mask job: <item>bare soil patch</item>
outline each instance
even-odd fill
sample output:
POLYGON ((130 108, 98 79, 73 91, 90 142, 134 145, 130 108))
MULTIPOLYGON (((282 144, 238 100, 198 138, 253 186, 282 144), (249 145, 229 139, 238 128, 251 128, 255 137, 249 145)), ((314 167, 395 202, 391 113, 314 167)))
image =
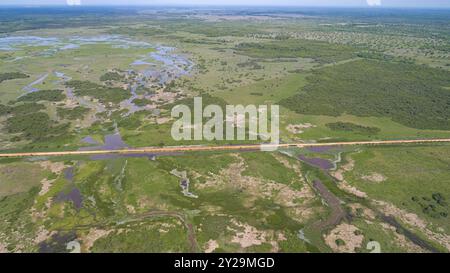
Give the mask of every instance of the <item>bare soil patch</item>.
POLYGON ((216 240, 212 240, 212 239, 208 241, 205 246, 205 253, 211 253, 216 249, 220 246, 219 245, 216 240))
POLYGON ((90 232, 84 237, 83 238, 84 248, 88 251, 91 249, 95 242, 97 240, 110 234, 113 230, 105 230, 92 228, 88 231, 90 232))
POLYGON ((362 234, 357 233, 358 229, 357 227, 346 223, 342 223, 334 228, 329 234, 325 236, 325 241, 330 248, 334 251, 344 253, 355 253, 356 249, 361 247, 364 237, 362 234), (338 240, 344 243, 338 245, 338 240))
POLYGON ((308 123, 304 123, 306 124, 289 124, 286 128, 290 133, 297 134, 301 134, 307 129, 316 127, 315 125, 308 123))
POLYGON ((375 172, 368 175, 362 176, 362 179, 367 181, 375 183, 379 183, 383 182, 387 180, 387 178, 381 174, 375 172))

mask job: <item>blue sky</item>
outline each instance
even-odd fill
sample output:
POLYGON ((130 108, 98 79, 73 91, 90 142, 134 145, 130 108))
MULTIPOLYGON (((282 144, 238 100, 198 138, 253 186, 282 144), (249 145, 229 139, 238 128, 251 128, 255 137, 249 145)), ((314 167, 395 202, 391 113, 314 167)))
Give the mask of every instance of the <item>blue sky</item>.
MULTIPOLYGON (((398 6, 407 7, 450 7, 450 0, 183 0, 102 0, 80 0, 83 5, 166 5, 188 4, 199 5, 280 5, 303 6, 368 6, 367 1, 381 1, 381 6, 390 7, 398 6)), ((68 0, 0 0, 0 5, 65 5, 68 0)))

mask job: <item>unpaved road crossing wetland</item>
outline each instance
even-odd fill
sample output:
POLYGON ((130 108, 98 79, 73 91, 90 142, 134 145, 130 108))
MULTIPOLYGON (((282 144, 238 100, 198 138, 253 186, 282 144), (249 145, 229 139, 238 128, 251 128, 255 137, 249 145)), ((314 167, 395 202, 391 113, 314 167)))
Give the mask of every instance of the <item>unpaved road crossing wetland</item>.
POLYGON ((103 6, 20 6, 26 0, 17 0, 17 6, 6 7, 0 2, 0 253, 70 252, 95 253, 297 253, 446 253, 450 252, 450 38, 449 8, 391 8, 391 0, 383 0, 380 6, 341 7, 173 6, 103 6))

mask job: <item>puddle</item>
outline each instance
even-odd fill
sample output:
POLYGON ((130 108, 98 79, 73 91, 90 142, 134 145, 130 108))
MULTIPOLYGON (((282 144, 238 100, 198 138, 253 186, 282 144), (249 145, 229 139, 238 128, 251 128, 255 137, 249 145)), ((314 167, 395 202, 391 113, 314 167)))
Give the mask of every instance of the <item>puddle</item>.
MULTIPOLYGON (((138 41, 134 41, 126 37, 118 35, 99 35, 101 36, 84 37, 80 36, 64 37, 11 36, 9 37, 0 37, 0 50, 14 51, 19 50, 25 46, 41 46, 48 47, 41 50, 40 55, 51 56, 60 51, 76 49, 83 45, 107 44, 114 48, 147 48, 157 50, 147 54, 132 62, 129 67, 133 68, 128 73, 136 73, 137 77, 130 87, 131 98, 120 103, 120 107, 129 111, 125 115, 129 115, 138 111, 145 110, 153 110, 146 106, 137 106, 132 101, 139 97, 135 91, 140 87, 147 87, 149 81, 164 85, 184 75, 189 75, 195 64, 185 56, 176 53, 174 48, 165 46, 155 45, 146 42, 138 41)), ((72 90, 68 90, 67 95, 70 99, 74 99, 82 106, 94 109, 99 113, 106 111, 105 107, 97 103, 93 103, 74 96, 72 90)), ((47 73, 32 83, 22 89, 28 93, 40 91, 34 86, 43 82, 50 75, 47 73)), ((58 78, 64 82, 71 80, 72 78, 60 72, 53 72, 58 78)))
POLYGON ((24 91, 26 91, 26 94, 36 92, 40 90, 38 88, 34 88, 34 86, 42 83, 49 75, 47 72, 46 74, 45 74, 41 76, 36 80, 23 88, 24 91))
MULTIPOLYGON (((182 76, 189 74, 193 68, 194 63, 184 56, 175 53, 175 48, 160 46, 156 47, 156 52, 152 52, 145 56, 131 63, 130 66, 133 67, 139 66, 137 76, 135 79, 135 83, 130 86, 131 98, 121 103, 121 107, 130 111, 125 115, 129 115, 138 111, 145 110, 149 110, 149 106, 137 106, 132 101, 139 97, 135 91, 140 87, 146 87, 149 83, 157 83, 160 85, 164 85, 182 76)), ((135 71, 130 69, 127 73, 135 75, 135 71)), ((152 97, 150 95, 146 97, 152 97)))
POLYGON ((304 229, 300 229, 297 234, 297 237, 301 240, 307 243, 311 244, 311 241, 307 238, 306 238, 305 234, 304 229))
POLYGON ((66 91, 66 95, 68 99, 71 99, 77 101, 79 105, 87 108, 94 109, 95 109, 96 113, 106 112, 106 107, 103 105, 99 103, 95 103, 85 99, 82 97, 76 96, 73 94, 73 90, 71 88, 67 88, 66 91))
MULTIPOLYGON (((129 148, 129 147, 122 139, 119 133, 115 133, 115 134, 106 135, 104 138, 104 144, 95 146, 83 147, 78 150, 82 151, 103 150, 117 150, 125 148, 129 148)), ((109 159, 117 158, 121 155, 113 154, 106 154, 104 155, 94 155, 90 157, 92 160, 96 160, 109 159)), ((91 138, 93 137, 87 136, 89 137, 85 137, 82 141, 92 141, 92 144, 100 144, 91 138)))
POLYGON ((55 70, 54 75, 58 78, 63 82, 66 82, 71 80, 72 78, 68 76, 64 73, 56 71, 55 70))
POLYGON ((79 189, 78 188, 74 188, 67 193, 61 192, 56 196, 54 201, 57 202, 72 202, 76 210, 80 210, 82 207, 83 197, 79 189))
POLYGON ((131 65, 132 66, 149 65, 155 65, 152 63, 150 63, 143 60, 138 60, 134 61, 131 65))
POLYGON ((26 36, 16 36, 0 37, 0 50, 7 51, 13 51, 20 50, 23 46, 40 47, 51 47, 40 51, 41 55, 52 55, 60 51, 76 49, 83 45, 102 44, 108 44, 115 48, 122 48, 126 49, 133 48, 152 48, 151 44, 144 42, 134 41, 119 35, 103 35, 99 36, 85 37, 80 36, 64 37, 48 37, 26 36))
POLYGON ((74 167, 69 167, 64 170, 64 176, 68 183, 67 187, 62 191, 58 193, 54 199, 55 202, 72 202, 76 210, 78 211, 82 208, 83 198, 81 191, 77 188, 73 182, 74 174, 74 167))
POLYGON ((198 198, 198 196, 190 192, 189 189, 190 181, 188 177, 187 178, 187 173, 188 172, 184 171, 181 172, 175 169, 169 173, 179 178, 180 180, 180 187, 182 188, 182 192, 184 196, 192 198, 198 198))
POLYGON ((302 161, 314 166, 325 170, 329 170, 334 168, 336 166, 330 160, 319 158, 308 158, 303 155, 299 155, 298 159, 299 158, 302 161))
POLYGON ((69 243, 76 240, 77 238, 76 233, 74 232, 65 233, 65 234, 59 232, 59 233, 54 234, 50 239, 39 244, 39 253, 66 253, 70 252, 67 248, 68 243, 69 243))
POLYGON ((122 139, 120 135, 121 134, 115 133, 117 134, 110 135, 106 135, 105 138, 105 143, 103 146, 99 147, 99 149, 106 150, 112 150, 124 148, 128 148, 128 147, 122 139))
POLYGON ((129 153, 131 154, 126 154, 120 155, 121 157, 134 158, 148 158, 148 159, 153 161, 156 160, 157 156, 161 154, 143 153, 145 154, 137 154, 129 153))
POLYGON ((73 182, 74 174, 74 167, 69 167, 64 170, 64 175, 65 179, 71 182, 73 182))
POLYGON ((59 40, 56 38, 47 38, 32 36, 11 36, 9 37, 4 37, 0 38, 0 50, 7 51, 13 51, 18 49, 18 47, 23 46, 51 46, 57 44, 59 40))
POLYGON ((333 149, 335 147, 329 146, 318 146, 316 147, 308 147, 307 149, 312 152, 319 153, 327 152, 333 149))

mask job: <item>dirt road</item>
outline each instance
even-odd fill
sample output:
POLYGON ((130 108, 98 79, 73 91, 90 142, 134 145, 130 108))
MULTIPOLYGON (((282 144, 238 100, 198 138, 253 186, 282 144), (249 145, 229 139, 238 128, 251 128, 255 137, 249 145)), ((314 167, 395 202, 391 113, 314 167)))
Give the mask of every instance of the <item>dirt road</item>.
POLYGON ((80 151, 70 151, 48 152, 28 152, 6 153, 0 153, 0 158, 27 157, 41 156, 45 157, 54 156, 81 155, 93 155, 116 154, 154 154, 163 153, 186 152, 213 151, 229 151, 252 150, 258 150, 263 147, 268 148, 282 148, 297 147, 299 148, 339 146, 385 145, 406 144, 446 143, 450 143, 450 138, 448 139, 429 139, 407 140, 396 140, 374 141, 339 142, 327 143, 302 143, 280 144, 262 144, 234 145, 212 146, 181 146, 159 147, 136 148, 130 149, 104 150, 80 151))

